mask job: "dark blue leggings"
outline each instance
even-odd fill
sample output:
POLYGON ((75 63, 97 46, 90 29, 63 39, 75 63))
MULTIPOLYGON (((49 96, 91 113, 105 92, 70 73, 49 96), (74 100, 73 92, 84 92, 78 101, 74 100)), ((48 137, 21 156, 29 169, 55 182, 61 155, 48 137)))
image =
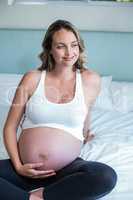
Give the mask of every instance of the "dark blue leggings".
POLYGON ((109 193, 114 187, 116 183, 117 176, 114 170, 109 166, 102 163, 86 161, 79 157, 71 163, 62 169, 57 171, 56 175, 48 178, 43 179, 35 179, 22 176, 17 174, 12 164, 10 159, 0 160, 0 199, 5 200, 29 200, 29 191, 40 187, 44 187, 45 189, 43 193, 45 200, 93 200, 98 199, 109 193))

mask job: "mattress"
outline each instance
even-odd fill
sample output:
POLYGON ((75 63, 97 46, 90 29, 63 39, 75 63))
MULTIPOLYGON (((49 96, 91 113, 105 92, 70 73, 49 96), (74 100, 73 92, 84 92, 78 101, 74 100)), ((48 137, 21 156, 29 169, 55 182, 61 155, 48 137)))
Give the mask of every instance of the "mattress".
POLYGON ((118 176, 118 180, 116 186, 113 191, 101 199, 106 200, 133 200, 133 144, 133 112, 128 112, 130 113, 123 114, 119 112, 113 111, 93 110, 91 116, 91 127, 90 127, 92 131, 95 135, 94 139, 83 146, 80 156, 86 160, 99 161, 107 164, 114 168, 118 176))

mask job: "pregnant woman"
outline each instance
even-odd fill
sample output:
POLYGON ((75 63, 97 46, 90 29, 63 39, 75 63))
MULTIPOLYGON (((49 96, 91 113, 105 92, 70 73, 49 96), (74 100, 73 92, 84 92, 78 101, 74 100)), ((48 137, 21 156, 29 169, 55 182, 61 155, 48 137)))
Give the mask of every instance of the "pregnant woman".
POLYGON ((0 160, 0 199, 5 200, 13 199, 14 200, 92 200, 100 198, 110 192, 115 186, 117 177, 115 171, 110 167, 102 163, 86 161, 79 157, 82 145, 91 138, 87 121, 91 107, 100 91, 100 76, 96 73, 84 67, 84 45, 77 30, 70 22, 62 20, 57 20, 49 26, 42 44, 43 51, 40 55, 42 64, 39 68, 25 74, 20 82, 15 94, 4 128, 4 140, 6 148, 10 158, 5 160, 0 160), (21 126, 22 130, 18 140, 16 134, 19 126, 21 126))

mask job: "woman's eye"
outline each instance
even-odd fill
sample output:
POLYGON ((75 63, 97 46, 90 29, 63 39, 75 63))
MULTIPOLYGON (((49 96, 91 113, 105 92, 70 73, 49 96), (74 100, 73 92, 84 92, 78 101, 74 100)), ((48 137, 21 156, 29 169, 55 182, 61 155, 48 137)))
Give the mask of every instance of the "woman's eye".
POLYGON ((60 49, 64 47, 65 46, 57 46, 57 49, 60 49))
POLYGON ((78 47, 78 44, 73 44, 72 47, 75 48, 73 47, 78 47))
MULTIPOLYGON (((58 49, 68 48, 62 45, 59 46, 55 47, 58 49)), ((75 48, 78 47, 78 44, 73 44, 72 43, 71 48, 75 48)))

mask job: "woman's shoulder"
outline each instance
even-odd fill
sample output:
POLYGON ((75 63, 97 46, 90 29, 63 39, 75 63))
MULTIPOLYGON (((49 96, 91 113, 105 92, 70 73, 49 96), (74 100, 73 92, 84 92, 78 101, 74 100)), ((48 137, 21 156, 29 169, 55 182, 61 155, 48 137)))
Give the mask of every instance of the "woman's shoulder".
POLYGON ((101 87, 101 80, 100 75, 96 72, 92 70, 88 69, 86 69, 82 74, 83 86, 85 93, 85 94, 89 94, 87 95, 89 99, 88 101, 92 103, 92 105, 98 95, 100 91, 101 87))
POLYGON ((32 92, 36 87, 40 79, 41 75, 41 71, 36 69, 35 70, 31 70, 25 73, 22 78, 20 82, 19 86, 24 88, 25 89, 29 91, 29 93, 33 93, 32 92))
POLYGON ((23 77, 24 78, 30 79, 31 78, 35 78, 39 76, 40 76, 41 72, 40 70, 36 69, 32 70, 31 70, 25 73, 23 77))
POLYGON ((86 68, 81 74, 82 74, 82 78, 84 82, 84 83, 88 85, 89 84, 99 84, 97 85, 101 84, 101 80, 100 73, 99 75, 96 71, 89 69, 86 68))
POLYGON ((41 71, 40 71, 36 69, 35 70, 31 70, 25 73, 23 76, 21 81, 24 82, 30 82, 28 81, 33 82, 31 81, 35 82, 38 78, 39 79, 41 75, 41 71))

